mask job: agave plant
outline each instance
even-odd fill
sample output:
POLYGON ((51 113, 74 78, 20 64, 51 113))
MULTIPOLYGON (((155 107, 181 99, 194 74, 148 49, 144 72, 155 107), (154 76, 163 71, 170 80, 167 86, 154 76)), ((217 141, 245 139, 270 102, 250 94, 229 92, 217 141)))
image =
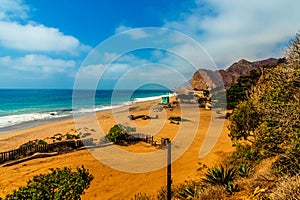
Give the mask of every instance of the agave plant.
POLYGON ((243 178, 247 177, 251 172, 252 169, 250 165, 248 164, 241 164, 238 168, 238 175, 243 178))
POLYGON ((180 199, 191 200, 198 196, 198 195, 202 193, 202 190, 197 183, 193 182, 191 182, 184 184, 180 185, 178 189, 177 188, 176 196, 180 199))
POLYGON ((232 183, 234 180, 236 175, 236 171, 234 167, 230 167, 230 168, 222 166, 221 164, 220 167, 214 167, 208 170, 206 174, 205 173, 205 178, 202 178, 202 181, 207 184, 212 185, 221 185, 225 187, 231 193, 237 190, 237 185, 233 185, 232 183))

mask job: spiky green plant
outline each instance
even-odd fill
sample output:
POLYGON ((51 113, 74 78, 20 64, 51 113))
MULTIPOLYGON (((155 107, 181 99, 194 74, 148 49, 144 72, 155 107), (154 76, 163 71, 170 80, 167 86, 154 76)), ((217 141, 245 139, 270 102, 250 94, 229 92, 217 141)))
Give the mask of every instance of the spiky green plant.
POLYGON ((248 176, 251 172, 252 168, 249 164, 242 164, 238 166, 238 175, 243 178, 248 176))
POLYGON ((190 200, 194 199, 202 193, 203 191, 199 184, 199 183, 193 181, 189 181, 182 184, 177 187, 174 192, 175 193, 175 197, 179 199, 190 200))
POLYGON ((235 173, 236 171, 234 167, 225 167, 222 165, 219 166, 221 167, 214 167, 208 170, 206 174, 205 173, 205 178, 202 178, 202 181, 207 184, 214 185, 228 185, 228 183, 232 183, 235 178, 235 173))

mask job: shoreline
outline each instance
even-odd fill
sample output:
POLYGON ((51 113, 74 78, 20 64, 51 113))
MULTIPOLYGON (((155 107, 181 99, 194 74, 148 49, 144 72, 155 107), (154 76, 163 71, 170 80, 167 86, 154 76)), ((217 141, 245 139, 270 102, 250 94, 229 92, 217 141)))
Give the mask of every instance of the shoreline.
MULTIPOLYGON (((95 104, 95 111, 92 111, 84 113, 76 113, 76 112, 68 114, 67 116, 55 117, 48 119, 44 119, 29 121, 21 122, 21 123, 8 126, 0 128, 0 138, 1 140, 1 135, 5 134, 9 134, 9 133, 18 131, 23 130, 41 125, 50 123, 54 122, 67 120, 85 116, 97 113, 113 110, 119 109, 121 108, 133 106, 137 104, 150 102, 157 101, 163 96, 165 96, 166 95, 162 95, 158 96, 154 96, 148 97, 135 98, 137 99, 141 99, 136 101, 135 100, 128 102, 123 102, 119 104, 113 105, 98 105, 103 107, 99 110, 96 109, 98 109, 95 104)), ((170 93, 167 95, 171 98, 175 96, 173 95, 177 93, 170 93)), ((55 112, 57 111, 53 111, 51 112, 55 112)), ((50 110, 49 113, 51 113, 50 110)))

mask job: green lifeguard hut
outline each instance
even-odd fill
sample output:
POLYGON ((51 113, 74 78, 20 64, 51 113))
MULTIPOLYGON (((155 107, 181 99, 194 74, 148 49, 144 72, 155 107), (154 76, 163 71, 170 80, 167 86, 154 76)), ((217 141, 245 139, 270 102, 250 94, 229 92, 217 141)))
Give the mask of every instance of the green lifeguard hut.
POLYGON ((161 101, 162 104, 169 104, 169 96, 162 96, 161 101))

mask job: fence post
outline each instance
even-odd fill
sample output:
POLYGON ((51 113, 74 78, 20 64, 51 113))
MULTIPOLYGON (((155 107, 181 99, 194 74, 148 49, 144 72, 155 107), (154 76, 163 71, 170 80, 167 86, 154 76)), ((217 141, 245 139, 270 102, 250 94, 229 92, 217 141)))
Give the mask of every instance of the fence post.
POLYGON ((172 183, 171 174, 171 142, 169 138, 166 139, 167 147, 167 200, 171 200, 171 187, 172 183))

